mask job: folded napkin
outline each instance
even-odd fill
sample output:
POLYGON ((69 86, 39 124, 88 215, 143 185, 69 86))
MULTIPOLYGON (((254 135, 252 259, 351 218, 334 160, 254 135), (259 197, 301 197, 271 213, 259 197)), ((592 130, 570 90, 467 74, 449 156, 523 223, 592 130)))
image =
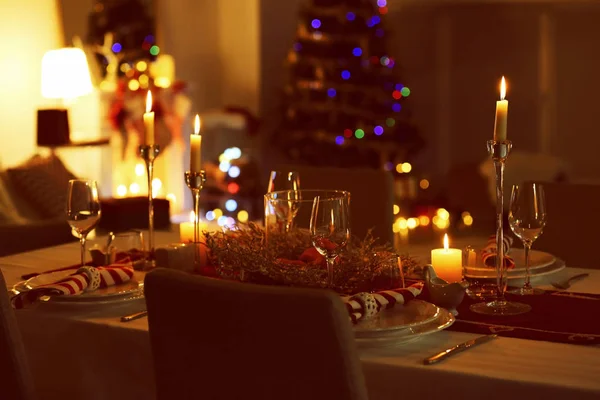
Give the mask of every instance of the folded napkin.
POLYGON ((120 284, 129 281, 133 276, 133 268, 128 265, 123 265, 116 264, 106 267, 94 267, 86 266, 80 268, 73 274, 52 284, 42 285, 28 291, 22 292, 12 297, 11 301, 14 308, 18 309, 23 308, 39 300, 40 297, 45 296, 72 295, 79 294, 85 291, 92 291, 98 289, 120 284))
MULTIPOLYGON (((496 235, 491 235, 488 240, 486 246, 482 249, 481 254, 481 258, 483 263, 486 267, 495 268, 496 266, 497 245, 496 244, 496 235)), ((504 253, 504 265, 507 269, 511 269, 515 268, 515 264, 513 259, 509 256, 510 248, 513 242, 513 238, 509 236, 503 235, 504 253)))
POLYGON ((346 307, 349 313, 351 322, 355 324, 361 320, 371 318, 377 314, 383 309, 388 309, 398 305, 404 305, 419 295, 423 289, 423 282, 417 282, 406 288, 401 288, 390 290, 381 291, 373 293, 359 293, 350 297, 345 300, 346 307))

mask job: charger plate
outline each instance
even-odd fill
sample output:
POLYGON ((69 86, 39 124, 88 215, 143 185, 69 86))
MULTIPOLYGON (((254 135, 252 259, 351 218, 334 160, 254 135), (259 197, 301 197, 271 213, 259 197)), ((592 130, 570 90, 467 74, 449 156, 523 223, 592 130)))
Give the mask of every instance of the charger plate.
POLYGON ((439 307, 425 301, 419 300, 413 300, 404 306, 398 306, 390 309, 384 310, 374 317, 370 319, 359 321, 354 327, 355 336, 358 338, 378 338, 396 335, 400 331, 412 328, 416 328, 429 323, 438 318, 441 311, 439 307))
MULTIPOLYGON (((535 268, 530 270, 530 275, 531 279, 542 279, 548 276, 556 273, 564 269, 567 266, 563 260, 556 258, 553 264, 542 267, 535 268)), ((475 271, 471 269, 466 269, 465 277, 472 279, 491 279, 496 280, 496 270, 487 268, 485 271, 475 271)), ((517 284, 517 281, 521 281, 525 279, 526 275, 525 269, 519 270, 510 270, 507 277, 511 285, 517 284)))
MULTIPOLYGON (((556 262, 556 257, 546 252, 535 250, 530 250, 530 271, 532 271, 550 266, 556 262)), ((524 249, 512 249, 509 254, 515 263, 515 268, 509 271, 509 273, 516 273, 520 271, 525 271, 525 254, 524 249)), ((483 273, 496 270, 494 268, 479 266, 474 267, 465 267, 467 272, 473 274, 483 273)))
MULTIPOLYGON (((454 315, 445 309, 439 308, 435 318, 425 323, 397 330, 393 332, 387 332, 384 334, 365 336, 361 336, 355 335, 357 343, 360 347, 385 347, 405 344, 419 339, 427 335, 444 330, 451 326, 455 321, 454 315)), ((393 319, 393 315, 383 317, 393 319)), ((393 314, 393 310, 386 310, 393 314)), ((414 299, 414 302, 419 301, 414 299)))
MULTIPOLYGON (((44 296, 39 300, 50 302, 73 303, 104 303, 111 302, 126 301, 143 296, 143 274, 134 270, 134 275, 132 279, 124 283, 104 288, 100 288, 94 291, 84 292, 80 294, 74 295, 44 296)), ((42 285, 54 283, 73 274, 74 270, 65 270, 41 274, 15 286, 17 290, 21 289, 30 290, 42 285)))

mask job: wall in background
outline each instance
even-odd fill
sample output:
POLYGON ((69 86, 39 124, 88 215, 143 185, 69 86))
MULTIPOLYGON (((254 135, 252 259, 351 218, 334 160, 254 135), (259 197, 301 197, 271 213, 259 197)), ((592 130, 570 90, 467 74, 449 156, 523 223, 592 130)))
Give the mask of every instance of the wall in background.
POLYGON ((0 42, 2 50, 0 56, 0 163, 4 166, 14 165, 24 160, 34 153, 36 145, 36 110, 45 106, 51 106, 52 102, 41 97, 41 60, 46 51, 63 45, 62 25, 59 18, 59 12, 56 0, 26 0, 20 1, 0 0, 0 42))

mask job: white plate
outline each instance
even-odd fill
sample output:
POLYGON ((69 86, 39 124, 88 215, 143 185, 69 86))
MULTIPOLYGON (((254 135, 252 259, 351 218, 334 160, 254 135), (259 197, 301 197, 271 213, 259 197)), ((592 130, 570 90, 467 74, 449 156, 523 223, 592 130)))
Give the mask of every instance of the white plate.
MULTIPOLYGON (((45 301, 60 302, 76 302, 80 303, 87 302, 110 302, 133 298, 137 298, 142 295, 143 283, 143 276, 140 272, 134 271, 134 275, 132 279, 125 283, 75 295, 44 296, 41 300, 45 301)), ((33 289, 41 285, 54 283, 73 274, 71 269, 66 271, 58 271, 50 273, 41 274, 26 281, 23 285, 26 289, 33 289)))
MULTIPOLYGON (((542 278, 548 275, 556 273, 564 269, 566 266, 564 261, 560 259, 555 259, 555 262, 550 265, 530 270, 530 276, 532 279, 542 278)), ((485 271, 470 273, 468 269, 464 277, 474 279, 496 279, 496 273, 494 269, 488 269, 485 271)), ((508 274, 508 280, 511 281, 523 280, 526 276, 525 270, 519 270, 508 274)), ((510 283, 514 285, 516 283, 512 282, 510 283)))
POLYGON ((416 340, 422 338, 422 337, 445 329, 451 326, 455 321, 455 317, 448 310, 440 308, 436 318, 429 322, 421 325, 396 331, 395 334, 388 335, 377 337, 356 338, 357 344, 361 347, 376 347, 402 345, 416 340))
MULTIPOLYGON (((553 264, 557 259, 552 255, 543 251, 531 250, 530 253, 530 271, 547 267, 553 264)), ((517 273, 520 271, 525 271, 525 255, 523 249, 512 249, 508 255, 515 261, 515 268, 509 271, 509 274, 513 273, 517 273)), ((479 267, 466 267, 467 272, 474 275, 480 272, 486 272, 493 271, 495 268, 477 266, 479 267)))
POLYGON ((374 317, 366 320, 360 321, 354 326, 355 336, 358 338, 364 338, 383 337, 396 334, 400 331, 410 328, 416 328, 435 320, 439 315, 441 309, 433 304, 420 300, 413 300, 404 306, 397 306, 387 310, 384 310, 374 317))

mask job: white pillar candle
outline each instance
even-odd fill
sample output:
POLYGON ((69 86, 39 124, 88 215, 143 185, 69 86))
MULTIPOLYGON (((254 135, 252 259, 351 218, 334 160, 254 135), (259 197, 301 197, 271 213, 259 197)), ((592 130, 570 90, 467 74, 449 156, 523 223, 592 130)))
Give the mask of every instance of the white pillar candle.
POLYGON ((146 111, 143 116, 144 125, 145 129, 145 143, 148 147, 154 145, 154 112, 152 112, 152 96, 151 91, 147 91, 146 107, 146 111))
POLYGON ((494 132, 494 140, 499 142, 507 140, 507 122, 508 106, 508 102, 505 98, 506 94, 506 84, 504 75, 501 80, 500 89, 500 99, 496 105, 495 123, 494 132))
POLYGON ((444 234, 444 249, 433 249, 431 253, 432 265, 438 277, 450 283, 459 282, 462 280, 462 251, 459 249, 453 249, 449 248, 448 235, 444 234))
POLYGON ((194 134, 191 135, 190 140, 191 151, 190 156, 190 172, 200 172, 202 168, 201 165, 201 139, 200 130, 201 124, 200 119, 198 114, 196 114, 194 126, 194 134))

